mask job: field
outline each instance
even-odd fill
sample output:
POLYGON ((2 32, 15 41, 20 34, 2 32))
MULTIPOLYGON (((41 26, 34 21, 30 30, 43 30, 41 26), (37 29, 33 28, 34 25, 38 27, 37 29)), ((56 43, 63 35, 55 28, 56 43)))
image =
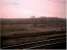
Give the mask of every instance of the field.
MULTIPOLYGON (((48 43, 47 44, 51 44, 55 42, 64 43, 66 38, 65 39, 66 35, 65 36, 66 32, 66 19, 58 18, 38 18, 32 19, 34 18, 31 18, 27 19, 1 19, 0 22, 0 33, 1 31, 0 35, 2 44, 1 42, 2 45, 1 48, 18 48, 16 47, 21 48, 35 48, 35 46, 36 46, 40 45, 39 42, 40 40, 42 42, 41 45, 43 44, 44 44, 45 46, 46 42, 45 45, 44 42, 42 41, 46 40, 48 43), (31 43, 29 45, 27 44, 25 43, 31 43), (26 44, 27 45, 20 45, 22 44, 26 44), (34 43, 32 46, 32 41, 34 43), (54 41, 51 40, 52 38, 53 40, 54 41), (50 41, 52 43, 49 43, 50 41), (30 47, 33 46, 34 46, 34 47, 30 47), (36 42, 36 45, 35 44, 36 42)), ((51 48, 49 47, 43 47, 46 48, 51 48)), ((50 45, 47 45, 48 46, 50 45)))

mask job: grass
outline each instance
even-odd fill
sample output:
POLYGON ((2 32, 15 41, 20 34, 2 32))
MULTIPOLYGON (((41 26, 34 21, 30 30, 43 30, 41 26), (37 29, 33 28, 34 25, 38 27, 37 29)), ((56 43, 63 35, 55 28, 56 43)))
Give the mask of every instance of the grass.
POLYGON ((66 28, 65 24, 66 26, 65 21, 66 23, 65 19, 57 18, 36 18, 36 20, 35 18, 33 22, 32 19, 2 19, 0 22, 0 30, 1 34, 0 32, 1 35, 0 36, 8 36, 14 34, 12 35, 21 34, 36 33, 34 34, 41 32, 55 31, 65 31, 65 26, 66 28))

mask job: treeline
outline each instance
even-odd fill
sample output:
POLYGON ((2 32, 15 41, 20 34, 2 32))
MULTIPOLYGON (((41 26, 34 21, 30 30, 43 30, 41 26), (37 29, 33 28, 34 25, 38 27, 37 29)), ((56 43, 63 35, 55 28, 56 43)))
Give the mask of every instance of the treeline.
POLYGON ((55 24, 59 23, 57 24, 61 23, 65 24, 66 23, 66 19, 62 18, 64 19, 60 18, 52 18, 43 17, 39 18, 32 18, 26 19, 28 18, 24 19, 23 18, 21 19, 2 19, 0 20, 0 24, 31 24, 35 23, 40 24, 47 24, 47 23, 51 24, 51 23, 55 24))

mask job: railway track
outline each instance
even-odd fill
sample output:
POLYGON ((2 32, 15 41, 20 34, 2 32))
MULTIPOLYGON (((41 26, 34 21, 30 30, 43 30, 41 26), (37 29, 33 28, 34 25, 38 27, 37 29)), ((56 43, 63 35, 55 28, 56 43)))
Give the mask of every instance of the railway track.
POLYGON ((42 47, 47 47, 57 44, 61 43, 65 43, 64 39, 58 39, 54 40, 56 39, 52 39, 50 40, 46 40, 34 42, 28 43, 30 42, 22 44, 9 45, 6 47, 2 47, 6 49, 9 48, 18 48, 16 47, 23 48, 29 48, 30 49, 42 47), (58 40, 58 41, 57 42, 57 40, 58 40))
MULTIPOLYGON (((51 35, 47 37, 44 35, 43 36, 45 37, 36 36, 42 38, 42 39, 37 40, 33 39, 32 41, 30 40, 26 42, 23 42, 23 40, 16 39, 20 41, 18 43, 17 41, 15 42, 8 43, 10 40, 9 41, 8 40, 6 44, 5 42, 2 48, 6 49, 9 48, 22 48, 20 49, 25 48, 41 48, 39 47, 50 48, 52 45, 52 47, 57 44, 63 43, 66 43, 66 39, 65 35, 66 37, 65 33, 61 34, 57 33, 58 34, 51 35), (36 41, 33 41, 34 40, 36 41)), ((31 38, 30 36, 29 38, 31 38)), ((13 39, 12 38, 12 40, 13 40, 13 39)), ((57 45, 57 46, 58 46, 59 45, 57 45)))

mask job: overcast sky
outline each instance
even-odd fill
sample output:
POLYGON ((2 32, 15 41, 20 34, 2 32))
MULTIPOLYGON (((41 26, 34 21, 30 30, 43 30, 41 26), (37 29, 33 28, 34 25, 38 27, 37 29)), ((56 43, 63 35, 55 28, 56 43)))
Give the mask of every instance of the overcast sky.
POLYGON ((0 0, 1 4, 0 2, 0 8, 1 6, 0 11, 1 11, 0 14, 0 18, 28 18, 32 16, 40 17, 41 16, 54 17, 63 17, 64 19, 65 15, 65 2, 66 4, 65 0, 0 0))

